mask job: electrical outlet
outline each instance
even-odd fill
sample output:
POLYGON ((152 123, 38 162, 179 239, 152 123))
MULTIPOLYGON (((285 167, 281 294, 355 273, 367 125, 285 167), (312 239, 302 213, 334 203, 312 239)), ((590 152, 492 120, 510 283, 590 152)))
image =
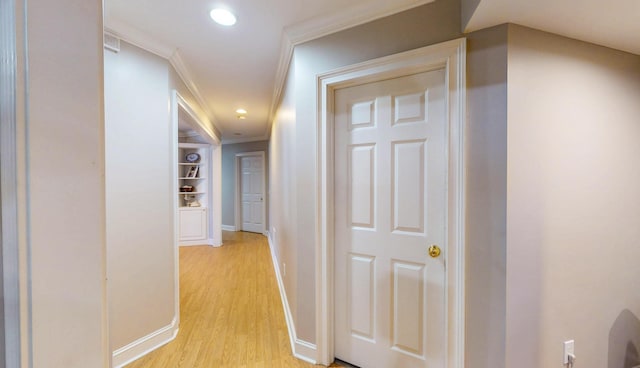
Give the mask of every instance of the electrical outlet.
POLYGON ((574 359, 575 359, 575 341, 573 340, 569 340, 564 342, 563 357, 563 364, 567 365, 568 364, 574 359))

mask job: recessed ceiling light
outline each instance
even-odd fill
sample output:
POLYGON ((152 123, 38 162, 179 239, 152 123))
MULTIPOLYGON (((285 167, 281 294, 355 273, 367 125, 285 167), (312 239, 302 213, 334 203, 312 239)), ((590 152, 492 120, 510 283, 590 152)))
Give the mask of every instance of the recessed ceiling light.
POLYGON ((237 20, 235 15, 226 9, 217 8, 210 11, 210 15, 213 20, 217 23, 221 25, 227 26, 231 26, 235 24, 237 20))
POLYGON ((247 110, 240 108, 236 110, 236 113, 241 114, 247 114, 247 110))

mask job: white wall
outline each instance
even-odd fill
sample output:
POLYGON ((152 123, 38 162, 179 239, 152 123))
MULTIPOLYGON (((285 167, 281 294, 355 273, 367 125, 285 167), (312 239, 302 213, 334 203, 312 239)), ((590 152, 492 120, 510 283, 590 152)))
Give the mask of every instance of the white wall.
POLYGON ((112 349, 117 350, 172 323, 177 316, 175 308, 174 265, 174 200, 172 168, 175 164, 172 159, 173 139, 169 109, 169 66, 166 60, 123 42, 120 53, 105 50, 106 181, 107 205, 107 243, 110 315, 110 336, 112 349))
POLYGON ((637 284, 640 279, 640 225, 640 57, 517 26, 510 26, 508 37, 508 96, 507 297, 506 366, 525 368, 562 366, 562 342, 574 338, 579 368, 619 368, 637 365, 640 336, 640 291, 637 284), (631 323, 627 328, 634 332, 628 337, 620 336, 619 321, 631 323), (629 355, 625 364, 625 349, 629 355))
MULTIPOLYGON (((27 207, 20 207, 20 217, 28 222, 26 226, 31 264, 31 303, 32 367, 70 368, 101 367, 108 365, 109 353, 106 333, 105 242, 104 133, 103 117, 102 1, 62 1, 30 0, 27 4, 28 95, 26 137, 26 163, 21 161, 19 171, 27 173, 28 183, 21 175, 19 185, 28 197, 27 207)), ((23 246, 22 255, 27 255, 23 246)))
MULTIPOLYGON (((316 342, 315 289, 315 265, 316 239, 317 209, 316 205, 317 191, 316 161, 317 149, 317 114, 316 76, 336 68, 460 37, 460 5, 458 1, 444 0, 432 3, 324 37, 298 46, 295 50, 293 62, 295 67, 293 80, 295 95, 295 131, 287 130, 288 134, 295 134, 294 145, 283 139, 281 150, 295 149, 294 155, 295 189, 296 200, 295 207, 295 225, 297 229, 295 238, 291 239, 291 246, 296 248, 295 268, 297 272, 296 303, 291 302, 291 309, 296 317, 297 334, 300 339, 312 343, 316 342)), ((272 206, 277 207, 282 203, 272 202, 272 206)), ((287 275, 292 265, 287 263, 287 275)), ((274 171, 273 175, 280 175, 274 171)))
MULTIPOLYGON (((296 188, 295 147, 296 115, 295 108, 296 98, 294 78, 295 72, 295 61, 289 69, 286 85, 283 90, 283 97, 272 126, 269 147, 270 199, 272 204, 269 208, 270 227, 269 234, 277 260, 290 307, 297 306, 297 249, 295 241, 297 235, 296 208, 296 188)), ((296 317, 296 309, 291 308, 291 311, 294 321, 296 317)))

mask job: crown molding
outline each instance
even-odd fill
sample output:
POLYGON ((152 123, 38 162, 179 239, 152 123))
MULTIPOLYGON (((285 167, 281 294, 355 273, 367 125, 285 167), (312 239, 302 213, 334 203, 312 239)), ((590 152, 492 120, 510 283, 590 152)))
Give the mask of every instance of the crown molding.
POLYGON ((277 108, 281 101, 283 91, 286 81, 292 57, 293 57, 294 45, 286 34, 287 33, 283 33, 281 44, 279 60, 275 78, 274 90, 272 95, 272 99, 268 115, 267 126, 265 132, 266 137, 270 137, 272 125, 276 115, 277 108))
POLYGON ((140 30, 128 24, 116 19, 111 19, 107 22, 105 21, 104 31, 131 44, 161 57, 168 60, 175 51, 175 47, 159 41, 140 30))
POLYGON ((128 43, 168 60, 180 78, 207 116, 217 136, 221 136, 214 113, 206 102, 195 83, 191 73, 184 62, 177 48, 161 42, 142 31, 128 24, 117 19, 111 18, 105 24, 104 31, 123 40, 128 43))
POLYGON ((306 42, 385 17, 423 5, 434 2, 436 0, 420 0, 405 2, 401 4, 394 4, 385 0, 377 1, 377 2, 348 7, 328 16, 317 17, 285 28, 283 34, 271 106, 269 112, 266 136, 269 137, 277 108, 281 101, 283 91, 295 47, 306 42))
POLYGON ((334 33, 366 23, 435 1, 436 0, 425 0, 405 1, 400 4, 383 0, 372 3, 361 4, 342 9, 338 12, 325 16, 313 18, 308 20, 285 28, 285 33, 294 46, 303 43, 334 33))
POLYGON ((220 136, 220 131, 217 125, 217 121, 213 112, 205 101, 197 86, 191 73, 185 64, 177 48, 175 50, 168 59, 178 75, 191 93, 197 101, 200 106, 207 115, 216 133, 220 136))
POLYGON ((251 142, 264 141, 268 141, 270 136, 266 134, 262 136, 257 136, 242 138, 222 139, 222 145, 231 144, 244 143, 251 142))

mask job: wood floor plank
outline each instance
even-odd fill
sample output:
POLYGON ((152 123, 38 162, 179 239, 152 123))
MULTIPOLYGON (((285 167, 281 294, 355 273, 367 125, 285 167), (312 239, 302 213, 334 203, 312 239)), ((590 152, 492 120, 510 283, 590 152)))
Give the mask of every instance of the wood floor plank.
POLYGON ((130 364, 126 368, 150 368, 249 367, 268 368, 315 367, 292 356, 288 333, 267 240, 263 235, 239 232, 223 232, 224 245, 218 248, 202 246, 180 248, 180 298, 181 312, 179 333, 175 340, 130 364))

